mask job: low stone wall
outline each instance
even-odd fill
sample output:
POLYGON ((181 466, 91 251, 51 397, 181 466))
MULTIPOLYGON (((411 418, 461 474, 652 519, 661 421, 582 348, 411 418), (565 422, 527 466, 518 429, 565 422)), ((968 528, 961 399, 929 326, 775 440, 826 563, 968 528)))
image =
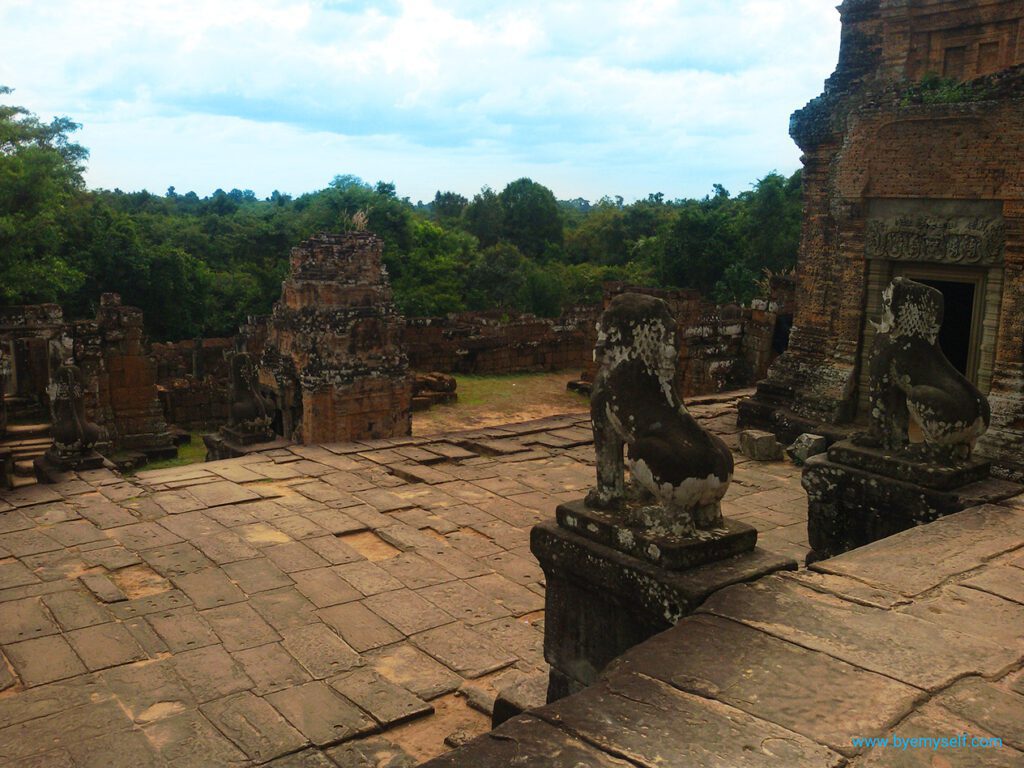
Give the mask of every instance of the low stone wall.
POLYGON ((190 376, 177 379, 158 385, 158 394, 167 422, 190 431, 215 428, 227 422, 230 408, 230 393, 227 381, 209 377, 199 380, 190 376))
MULTIPOLYGON (((668 303, 679 324, 681 337, 677 380, 683 397, 707 394, 750 385, 765 375, 769 365, 785 347, 792 314, 793 291, 791 278, 775 276, 771 279, 770 299, 753 301, 751 307, 742 307, 734 304, 718 306, 708 301, 697 291, 686 289, 661 289, 628 285, 624 283, 608 283, 605 287, 604 306, 620 293, 635 292, 658 297, 668 303)), ((588 362, 587 369, 592 376, 592 362, 588 362)))
POLYGON ((460 313, 438 318, 407 318, 402 339, 411 366, 414 370, 487 375, 552 371, 584 367, 591 358, 594 341, 594 326, 598 313, 596 307, 578 307, 555 319, 538 318, 532 315, 514 315, 510 317, 497 312, 460 313))
POLYGON ((200 380, 209 376, 219 381, 227 382, 229 375, 227 353, 233 350, 235 345, 234 337, 186 340, 177 342, 151 344, 150 352, 156 362, 158 383, 165 385, 190 376, 200 380))

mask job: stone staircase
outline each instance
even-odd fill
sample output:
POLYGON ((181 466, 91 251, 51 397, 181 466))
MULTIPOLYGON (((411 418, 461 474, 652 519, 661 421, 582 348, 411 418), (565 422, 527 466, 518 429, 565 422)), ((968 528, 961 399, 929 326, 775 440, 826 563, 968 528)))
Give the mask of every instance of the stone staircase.
MULTIPOLYGON (((44 409, 34 402, 24 398, 8 397, 6 402, 9 419, 16 423, 8 423, 5 434, 0 439, 0 456, 9 457, 13 473, 8 480, 13 488, 34 484, 36 480, 33 465, 34 459, 43 455, 52 444, 51 427, 44 409)), ((0 486, 4 485, 4 478, 0 477, 0 486)))

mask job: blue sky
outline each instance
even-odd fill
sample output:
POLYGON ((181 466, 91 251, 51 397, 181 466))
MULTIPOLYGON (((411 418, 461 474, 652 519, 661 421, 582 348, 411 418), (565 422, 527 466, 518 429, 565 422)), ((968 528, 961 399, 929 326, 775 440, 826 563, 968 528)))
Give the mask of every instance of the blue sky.
POLYGON ((829 0, 587 0, 520 0, 513 2, 462 0, 130 0, 3 0, 0 9, 0 83, 17 89, 10 99, 45 118, 64 114, 83 124, 77 139, 91 150, 86 182, 92 187, 210 192, 217 187, 300 193, 324 187, 337 173, 395 182, 399 195, 428 201, 439 188, 471 195, 487 184, 499 190, 510 180, 529 175, 565 199, 621 195, 628 201, 660 191, 668 198, 702 196, 717 182, 738 193, 773 168, 787 174, 799 167, 799 153, 787 135, 789 113, 817 95, 836 62, 839 38, 838 14, 829 0))

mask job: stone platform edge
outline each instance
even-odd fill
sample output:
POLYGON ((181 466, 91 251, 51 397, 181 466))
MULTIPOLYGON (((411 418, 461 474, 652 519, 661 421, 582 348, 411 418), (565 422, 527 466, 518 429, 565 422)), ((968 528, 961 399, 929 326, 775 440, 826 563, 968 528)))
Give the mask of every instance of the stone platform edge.
POLYGON ((856 747, 851 739, 864 736, 928 736, 964 732, 1002 738, 997 764, 968 751, 950 766, 1017 764, 1024 761, 1024 529, 1024 495, 998 503, 974 507, 819 563, 805 571, 780 573, 719 589, 691 616, 622 655, 603 672, 599 681, 581 692, 516 717, 465 746, 423 764, 424 768, 446 768, 586 765, 601 768, 644 766, 819 766, 829 768, 888 765, 885 749, 856 747))

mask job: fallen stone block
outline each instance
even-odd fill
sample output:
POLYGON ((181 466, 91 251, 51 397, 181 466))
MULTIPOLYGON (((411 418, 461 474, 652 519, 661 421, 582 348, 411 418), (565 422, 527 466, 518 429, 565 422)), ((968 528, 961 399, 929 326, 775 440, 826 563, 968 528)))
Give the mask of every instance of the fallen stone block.
POLYGON ((743 455, 755 461, 777 461, 783 459, 783 449, 776 439, 774 433, 758 430, 746 430, 740 433, 740 449, 743 455))

